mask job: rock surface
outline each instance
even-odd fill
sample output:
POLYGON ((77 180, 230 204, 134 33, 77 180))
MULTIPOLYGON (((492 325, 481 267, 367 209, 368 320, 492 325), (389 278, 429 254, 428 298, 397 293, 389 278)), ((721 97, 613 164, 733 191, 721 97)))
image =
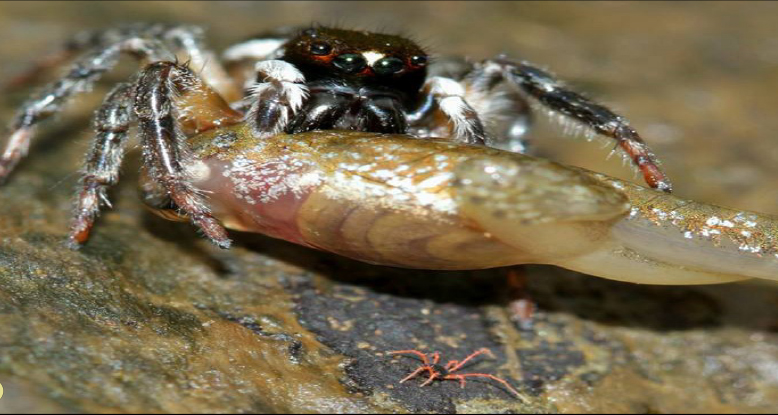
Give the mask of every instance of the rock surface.
MULTIPOLYGON (((73 253, 63 246, 77 166, 86 146, 89 109, 99 102, 99 92, 73 106, 69 113, 43 129, 30 157, 0 194, 0 378, 4 390, 0 412, 568 412, 772 412, 778 405, 778 291, 774 285, 740 284, 704 287, 652 287, 610 282, 549 267, 527 267, 528 293, 538 306, 533 327, 521 329, 508 320, 503 271, 457 272, 408 271, 367 265, 255 235, 235 234, 236 247, 224 252, 209 245, 185 224, 166 222, 147 213, 136 198, 138 154, 129 156, 121 185, 113 192, 116 208, 103 216, 89 245, 73 253), (397 384, 419 364, 411 358, 391 358, 386 351, 412 348, 442 352, 444 359, 459 359, 480 347, 490 347, 496 358, 478 360, 466 370, 501 375, 527 396, 520 402, 494 382, 471 380, 463 391, 456 382, 439 382, 420 390, 419 381, 397 384)), ((686 5, 596 3, 555 5, 467 4, 241 3, 36 3, 1 3, 0 20, 4 38, 27 40, 4 43, 0 52, 6 77, 80 27, 130 20, 192 21, 210 24, 216 46, 280 24, 297 24, 338 15, 354 25, 392 19, 440 45, 443 53, 461 52, 479 57, 505 50, 546 64, 629 111, 635 125, 654 141, 683 196, 770 212, 778 193, 775 132, 776 95, 756 93, 777 85, 778 56, 766 39, 778 38, 768 16, 776 16, 773 4, 707 5, 705 11, 686 5), (473 23, 486 27, 474 36, 473 23), (748 138, 748 147, 731 138, 748 138)), ((540 149, 566 161, 596 167, 602 152, 598 146, 538 142, 540 149)), ((4 120, 25 93, 3 96, 4 120)), ((597 170, 624 175, 612 162, 597 170)))

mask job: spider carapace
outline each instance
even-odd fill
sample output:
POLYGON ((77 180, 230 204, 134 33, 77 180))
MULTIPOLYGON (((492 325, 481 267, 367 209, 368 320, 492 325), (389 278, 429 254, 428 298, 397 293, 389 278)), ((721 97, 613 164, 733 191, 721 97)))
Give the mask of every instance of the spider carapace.
POLYGON ((410 40, 397 36, 337 29, 307 29, 286 44, 280 59, 293 65, 304 77, 309 93, 309 98, 287 128, 287 132, 293 133, 319 129, 342 129, 388 133, 406 133, 408 126, 407 114, 419 104, 419 96, 426 77, 427 53, 410 40))

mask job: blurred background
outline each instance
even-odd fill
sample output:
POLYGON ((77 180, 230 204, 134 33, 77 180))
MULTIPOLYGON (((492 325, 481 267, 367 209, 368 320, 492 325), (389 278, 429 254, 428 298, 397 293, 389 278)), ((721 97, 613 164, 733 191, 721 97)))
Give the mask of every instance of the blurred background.
MULTIPOLYGON (((250 35, 283 25, 305 25, 313 22, 404 33, 418 40, 437 55, 459 54, 480 60, 501 53, 531 62, 551 70, 577 88, 626 116, 661 157, 681 196, 753 210, 778 213, 778 135, 778 93, 778 4, 767 2, 434 2, 253 2, 231 1, 209 2, 113 2, 0 2, 0 72, 6 77, 19 72, 39 54, 55 50, 64 40, 84 28, 104 27, 132 21, 196 22, 208 28, 210 46, 219 50, 250 35)), ((581 140, 559 139, 560 131, 548 128, 541 120, 531 138, 539 154, 625 178, 635 178, 617 157, 605 162, 610 147, 581 140)), ((24 94, 2 100, 6 111, 19 101, 24 94)))

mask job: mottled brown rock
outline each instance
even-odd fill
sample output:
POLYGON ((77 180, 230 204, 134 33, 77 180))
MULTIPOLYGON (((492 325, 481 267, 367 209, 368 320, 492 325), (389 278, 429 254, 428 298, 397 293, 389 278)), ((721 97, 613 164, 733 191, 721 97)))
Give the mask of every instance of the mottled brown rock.
MULTIPOLYGON (((518 330, 505 313, 504 271, 428 272, 375 267, 254 235, 236 234, 236 247, 226 252, 208 245, 186 224, 166 222, 144 211, 136 197, 138 154, 129 156, 121 185, 112 193, 117 206, 102 217, 88 246, 75 253, 64 246, 75 174, 85 148, 89 109, 101 99, 98 92, 43 129, 32 154, 0 194, 0 381, 5 389, 0 412, 672 412, 772 412, 778 405, 778 294, 775 285, 744 284, 703 287, 648 287, 605 281, 549 267, 526 267, 530 296, 539 304, 533 328, 518 330), (464 391, 454 382, 436 383, 421 390, 415 380, 399 386, 396 382, 418 365, 412 358, 390 358, 385 351, 409 348, 443 352, 443 359, 460 359, 477 348, 490 347, 497 358, 478 360, 465 370, 501 375, 531 398, 521 403, 495 383, 472 380, 464 391)), ((0 42, 1 72, 5 77, 79 28, 127 20, 195 21, 209 24, 217 46, 278 25, 339 17, 347 24, 393 21, 430 40, 444 53, 460 52, 481 58, 504 50, 547 66, 623 111, 663 158, 681 196, 774 213, 778 195, 775 111, 778 106, 775 45, 774 4, 688 6, 675 4, 599 3, 532 4, 494 3, 227 3, 32 3, 1 3, 0 30, 9 42, 0 42)), ((629 177, 615 162, 600 164, 604 151, 597 146, 549 139, 556 135, 540 129, 538 147, 561 160, 629 177)), ((3 95, 2 120, 25 94, 3 95)))

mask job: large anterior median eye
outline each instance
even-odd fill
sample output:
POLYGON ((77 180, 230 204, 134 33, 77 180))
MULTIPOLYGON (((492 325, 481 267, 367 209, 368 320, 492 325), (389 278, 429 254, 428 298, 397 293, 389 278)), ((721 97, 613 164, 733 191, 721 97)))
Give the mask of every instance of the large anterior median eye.
POLYGON ((333 65, 338 68, 348 73, 354 73, 361 72, 367 65, 367 61, 362 55, 358 54, 344 54, 336 57, 333 61, 333 65))
POLYGON ((373 69, 377 74, 382 75, 389 75, 400 72, 404 69, 404 63, 401 59, 394 57, 387 57, 377 61, 373 65, 373 69))
POLYGON ((319 56, 328 55, 332 51, 332 47, 329 43, 321 41, 317 41, 310 44, 310 50, 311 54, 319 56))

